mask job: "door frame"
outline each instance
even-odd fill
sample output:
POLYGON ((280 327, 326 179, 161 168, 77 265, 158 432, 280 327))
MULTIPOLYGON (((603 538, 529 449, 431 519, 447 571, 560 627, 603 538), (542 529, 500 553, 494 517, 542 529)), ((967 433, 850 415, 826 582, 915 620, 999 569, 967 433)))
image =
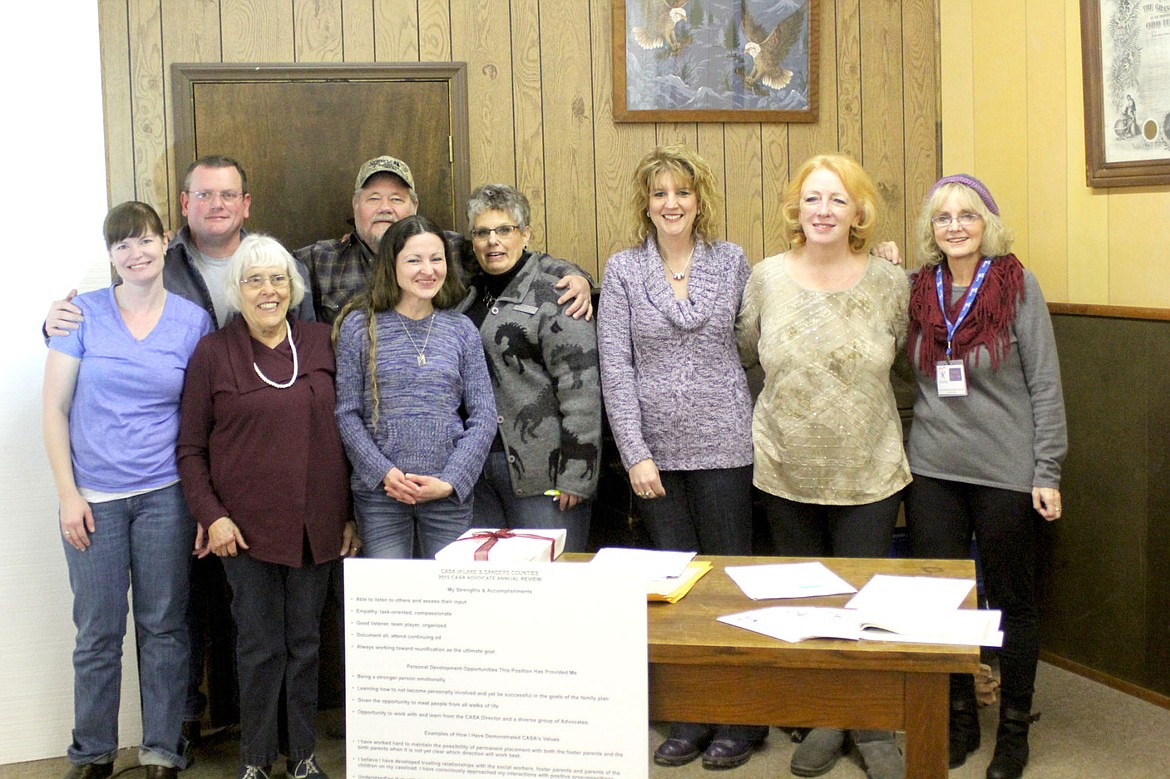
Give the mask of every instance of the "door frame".
POLYGON ((195 160, 196 139, 195 116, 195 87, 200 84, 217 84, 271 82, 303 82, 446 81, 450 96, 452 187, 457 231, 466 232, 466 204, 470 191, 470 158, 467 64, 463 62, 409 62, 405 63, 172 63, 172 81, 176 191, 182 191, 184 174, 189 164, 195 160))

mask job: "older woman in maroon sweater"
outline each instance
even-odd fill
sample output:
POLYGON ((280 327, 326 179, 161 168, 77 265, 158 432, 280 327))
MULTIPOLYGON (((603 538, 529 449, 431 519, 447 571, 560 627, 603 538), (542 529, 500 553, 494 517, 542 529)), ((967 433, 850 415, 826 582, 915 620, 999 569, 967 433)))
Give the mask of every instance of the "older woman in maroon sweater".
POLYGON ((199 551, 219 555, 233 592, 232 612, 238 627, 237 652, 241 710, 241 777, 263 778, 283 748, 289 776, 324 776, 314 758, 319 626, 330 574, 340 555, 354 555, 359 545, 351 518, 347 464, 334 416, 334 364, 329 325, 288 319, 288 309, 304 295, 304 283, 289 253, 270 237, 252 234, 243 241, 228 267, 226 298, 242 315, 200 341, 189 363, 182 399, 178 459, 184 494, 207 542, 199 551), (278 719, 282 689, 287 717, 283 734, 278 719))

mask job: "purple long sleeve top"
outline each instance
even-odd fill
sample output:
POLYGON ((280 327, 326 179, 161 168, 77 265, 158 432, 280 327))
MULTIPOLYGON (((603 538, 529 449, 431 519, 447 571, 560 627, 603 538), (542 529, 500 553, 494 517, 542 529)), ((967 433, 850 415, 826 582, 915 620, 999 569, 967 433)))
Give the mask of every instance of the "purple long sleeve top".
POLYGON ((650 237, 643 245, 619 253, 607 260, 598 312, 598 335, 604 404, 619 451, 626 469, 650 457, 660 470, 696 470, 739 467, 752 464, 751 416, 752 404, 746 377, 737 355, 734 327, 750 268, 741 247, 727 242, 697 243, 691 264, 687 300, 676 300, 656 244, 650 237))

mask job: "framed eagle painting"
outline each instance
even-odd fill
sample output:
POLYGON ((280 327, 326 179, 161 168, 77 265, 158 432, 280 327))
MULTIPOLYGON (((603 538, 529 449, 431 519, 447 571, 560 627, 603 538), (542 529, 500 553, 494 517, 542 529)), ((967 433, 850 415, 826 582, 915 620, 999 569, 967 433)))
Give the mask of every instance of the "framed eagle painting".
POLYGON ((815 122, 817 118, 817 82, 818 0, 613 0, 612 44, 615 122, 815 122))

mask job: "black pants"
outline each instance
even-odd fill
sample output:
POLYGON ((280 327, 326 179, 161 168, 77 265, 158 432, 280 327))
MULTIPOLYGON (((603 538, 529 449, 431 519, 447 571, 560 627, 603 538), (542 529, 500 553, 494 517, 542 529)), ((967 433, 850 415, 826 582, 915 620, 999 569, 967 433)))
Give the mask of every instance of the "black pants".
POLYGON ((985 595, 991 608, 1001 610, 1004 642, 1000 650, 1001 694, 1005 706, 1027 712, 1031 710, 1039 651, 1038 620, 1035 591, 1037 542, 1042 519, 1034 509, 1030 493, 1020 492, 916 475, 906 495, 906 512, 911 554, 916 557, 951 559, 969 558, 972 532, 975 536, 982 569, 985 595))
POLYGON ((802 503, 765 493, 765 507, 772 534, 774 550, 777 555, 811 557, 858 557, 883 558, 888 556, 902 496, 897 494, 872 503, 856 505, 826 505, 802 503))
POLYGON ((752 465, 735 468, 686 471, 661 471, 660 476, 666 495, 660 498, 647 499, 636 497, 638 507, 655 548, 666 551, 684 551, 710 555, 750 555, 752 551, 752 465))
POLYGON ((237 624, 237 657, 241 710, 241 760, 246 765, 270 765, 282 751, 291 760, 305 759, 314 753, 318 682, 318 657, 321 615, 327 592, 330 573, 336 562, 313 565, 307 562, 299 568, 259 561, 242 552, 239 556, 220 558, 233 592, 232 612, 237 624), (285 705, 283 729, 280 708, 282 691, 285 705))
MULTIPOLYGON (((660 476, 666 496, 647 500, 636 496, 640 512, 655 548, 667 551, 689 551, 710 555, 751 555, 752 548, 752 465, 735 468, 682 471, 661 471, 660 476)), ((762 742, 768 731, 766 726, 723 725, 712 726, 695 723, 672 723, 670 737, 699 742, 714 727, 714 738, 762 742)))

